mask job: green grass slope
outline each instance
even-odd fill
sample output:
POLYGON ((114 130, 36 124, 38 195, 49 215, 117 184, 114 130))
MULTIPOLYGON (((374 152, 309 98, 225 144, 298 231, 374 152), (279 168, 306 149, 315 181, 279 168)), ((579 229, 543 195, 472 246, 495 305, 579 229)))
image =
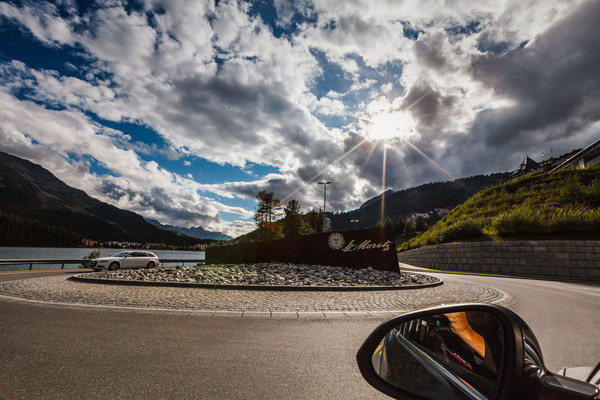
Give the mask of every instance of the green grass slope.
POLYGON ((567 169, 548 174, 529 175, 488 188, 476 194, 452 211, 435 225, 420 235, 399 246, 399 251, 428 245, 468 241, 554 238, 567 239, 600 239, 600 165, 585 169, 567 169))

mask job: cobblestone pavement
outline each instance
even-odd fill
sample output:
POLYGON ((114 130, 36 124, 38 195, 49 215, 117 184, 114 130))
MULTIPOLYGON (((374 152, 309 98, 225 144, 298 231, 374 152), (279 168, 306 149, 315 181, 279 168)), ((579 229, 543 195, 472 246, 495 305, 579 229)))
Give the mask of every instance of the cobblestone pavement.
POLYGON ((306 316, 327 317, 337 315, 345 316, 378 314, 382 312, 403 312, 436 305, 469 302, 505 303, 510 301, 510 296, 500 290, 455 279, 444 277, 444 283, 438 287, 402 290, 360 291, 284 291, 228 290, 220 289, 109 285, 88 283, 69 280, 64 276, 53 276, 4 282, 0 283, 0 295, 9 300, 14 298, 74 306, 106 306, 160 312, 176 311, 214 315, 271 316, 285 315, 299 317, 306 316))

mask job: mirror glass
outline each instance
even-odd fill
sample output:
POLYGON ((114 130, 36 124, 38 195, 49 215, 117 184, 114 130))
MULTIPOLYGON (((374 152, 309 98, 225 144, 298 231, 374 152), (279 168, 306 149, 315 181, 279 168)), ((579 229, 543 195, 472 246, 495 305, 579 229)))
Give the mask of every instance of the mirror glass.
POLYGON ((504 341, 501 325, 495 316, 487 312, 468 311, 427 316, 400 324, 390 331, 378 345, 372 357, 372 363, 377 374, 387 382, 407 392, 429 399, 485 399, 492 398, 498 386, 501 374, 504 349, 504 341))

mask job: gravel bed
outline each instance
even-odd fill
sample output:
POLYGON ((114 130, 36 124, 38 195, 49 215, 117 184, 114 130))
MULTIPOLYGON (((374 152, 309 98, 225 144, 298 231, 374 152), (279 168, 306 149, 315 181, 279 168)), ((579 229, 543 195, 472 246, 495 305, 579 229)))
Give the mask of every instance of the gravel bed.
POLYGON ((331 287, 358 286, 378 286, 395 287, 411 285, 415 286, 440 282, 437 278, 426 275, 406 272, 392 272, 375 270, 371 267, 358 270, 340 267, 313 265, 301 265, 281 263, 263 263, 259 264, 219 264, 192 266, 160 267, 149 269, 135 269, 111 271, 105 270, 87 275, 100 279, 161 282, 236 285, 280 286, 308 286, 331 287))

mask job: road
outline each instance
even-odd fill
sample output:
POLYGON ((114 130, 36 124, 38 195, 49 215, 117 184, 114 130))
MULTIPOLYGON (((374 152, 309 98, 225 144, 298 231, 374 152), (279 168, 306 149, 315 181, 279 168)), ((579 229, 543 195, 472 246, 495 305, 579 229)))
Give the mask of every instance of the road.
POLYGON ((595 284, 570 283, 525 279, 481 277, 477 276, 461 276, 462 279, 495 287, 509 293, 513 296, 513 301, 506 306, 514 311, 526 321, 535 334, 542 348, 545 363, 552 372, 561 368, 576 366, 594 366, 600 362, 600 285, 595 284))
MULTIPOLYGON (((186 315, 146 313, 100 309, 70 309, 0 300, 0 366, 0 392, 6 400, 29 399, 193 399, 278 399, 282 398, 305 399, 386 399, 362 380, 355 363, 355 353, 364 339, 382 320, 377 318, 311 319, 294 319, 227 317, 191 317, 186 315)), ((552 371, 564 366, 594 364, 600 359, 600 286, 528 280, 469 276, 461 278, 496 287, 511 294, 514 300, 508 305, 528 322, 540 340, 547 365, 552 371)), ((0 280, 11 279, 8 274, 0 274, 0 280)))

